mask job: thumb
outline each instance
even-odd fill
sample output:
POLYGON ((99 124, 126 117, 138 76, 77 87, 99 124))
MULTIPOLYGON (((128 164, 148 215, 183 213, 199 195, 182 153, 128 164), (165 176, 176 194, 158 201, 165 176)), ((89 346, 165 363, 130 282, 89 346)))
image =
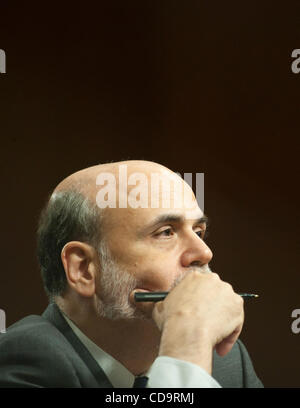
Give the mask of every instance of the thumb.
POLYGON ((164 306, 163 301, 159 301, 158 303, 157 301, 153 309, 152 316, 152 317, 160 331, 162 331, 164 323, 165 318, 164 317, 164 306))

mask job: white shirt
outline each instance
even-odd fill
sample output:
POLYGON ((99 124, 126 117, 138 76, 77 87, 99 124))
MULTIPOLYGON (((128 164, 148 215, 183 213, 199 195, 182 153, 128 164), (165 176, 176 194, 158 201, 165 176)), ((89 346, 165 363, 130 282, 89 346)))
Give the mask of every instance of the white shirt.
MULTIPOLYGON (((221 388, 218 382, 214 379, 202 368, 195 364, 166 356, 158 356, 155 360, 151 367, 145 375, 149 378, 147 388, 221 388)), ((136 377, 124 366, 118 361, 99 347, 86 336, 63 312, 62 314, 79 339, 89 351, 93 357, 102 369, 111 383, 116 388, 132 388, 136 377)))

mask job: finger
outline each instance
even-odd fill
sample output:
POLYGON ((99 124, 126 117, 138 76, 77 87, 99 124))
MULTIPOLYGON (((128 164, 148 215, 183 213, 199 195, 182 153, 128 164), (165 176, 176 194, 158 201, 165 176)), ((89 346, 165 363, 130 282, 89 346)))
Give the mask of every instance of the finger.
POLYGON ((164 306, 163 301, 161 301, 155 303, 152 313, 152 317, 159 329, 160 330, 164 329, 163 328, 164 322, 164 306))
POLYGON ((242 327, 240 327, 237 329, 230 335, 217 344, 215 348, 216 352, 222 357, 226 355, 229 351, 230 352, 233 346, 237 340, 241 332, 242 327))

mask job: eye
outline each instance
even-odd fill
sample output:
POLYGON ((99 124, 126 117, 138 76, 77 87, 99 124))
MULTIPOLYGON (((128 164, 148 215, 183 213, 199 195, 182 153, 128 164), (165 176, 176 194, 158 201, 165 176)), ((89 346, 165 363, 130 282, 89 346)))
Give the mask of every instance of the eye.
POLYGON ((195 232, 199 237, 200 238, 203 240, 205 240, 207 237, 207 230, 197 230, 199 231, 195 231, 195 232))
POLYGON ((174 233, 173 229, 170 227, 166 228, 165 229, 160 231, 156 234, 154 235, 164 237, 169 237, 173 235, 174 233))

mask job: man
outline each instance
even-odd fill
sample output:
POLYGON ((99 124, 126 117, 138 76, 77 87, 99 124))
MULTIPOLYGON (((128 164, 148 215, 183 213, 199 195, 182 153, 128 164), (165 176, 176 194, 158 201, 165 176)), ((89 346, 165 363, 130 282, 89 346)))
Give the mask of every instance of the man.
POLYGON ((29 316, 14 324, 0 338, 0 387, 7 387, 167 387, 261 387, 245 347, 238 339, 244 320, 243 299, 233 291, 232 287, 208 269, 212 254, 205 242, 206 218, 193 197, 191 206, 182 199, 183 192, 192 192, 190 188, 172 172, 159 164, 143 161, 128 161, 90 167, 68 177, 57 186, 41 216, 38 233, 38 256, 45 288, 51 302, 42 316, 29 316), (165 300, 157 303, 135 301, 134 293, 149 291, 170 291, 165 300), (151 185, 155 174, 162 182, 158 190, 151 185), (120 168, 126 169, 127 185, 120 175, 120 168), (167 190, 170 194, 169 200, 165 201, 167 190))

